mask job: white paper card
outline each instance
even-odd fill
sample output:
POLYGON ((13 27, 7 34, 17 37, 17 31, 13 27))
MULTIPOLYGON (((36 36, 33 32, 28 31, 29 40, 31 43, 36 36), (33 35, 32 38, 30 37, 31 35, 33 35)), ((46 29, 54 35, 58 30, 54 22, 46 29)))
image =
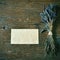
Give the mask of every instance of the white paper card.
POLYGON ((11 29, 11 44, 39 44, 39 39, 38 34, 39 36, 38 32, 38 29, 11 29))

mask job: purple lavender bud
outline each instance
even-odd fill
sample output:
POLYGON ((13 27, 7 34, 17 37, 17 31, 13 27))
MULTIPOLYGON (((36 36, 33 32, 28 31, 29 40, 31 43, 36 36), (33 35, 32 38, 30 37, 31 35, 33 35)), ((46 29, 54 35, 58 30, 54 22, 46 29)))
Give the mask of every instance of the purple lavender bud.
POLYGON ((48 17, 43 13, 40 13, 40 14, 42 21, 42 22, 47 23, 48 23, 47 19, 48 21, 48 17))

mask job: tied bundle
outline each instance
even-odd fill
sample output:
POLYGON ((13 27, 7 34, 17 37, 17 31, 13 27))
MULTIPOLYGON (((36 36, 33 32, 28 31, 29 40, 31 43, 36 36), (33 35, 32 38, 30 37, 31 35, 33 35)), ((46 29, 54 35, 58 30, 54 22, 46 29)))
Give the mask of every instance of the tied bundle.
POLYGON ((49 4, 47 7, 47 9, 46 7, 42 13, 40 13, 41 19, 45 26, 44 27, 40 32, 43 33, 41 32, 47 31, 48 32, 47 39, 45 45, 45 50, 47 53, 47 54, 51 53, 55 53, 55 41, 54 43, 52 28, 53 30, 53 22, 54 22, 56 17, 56 13, 55 9, 56 5, 52 4, 49 4))

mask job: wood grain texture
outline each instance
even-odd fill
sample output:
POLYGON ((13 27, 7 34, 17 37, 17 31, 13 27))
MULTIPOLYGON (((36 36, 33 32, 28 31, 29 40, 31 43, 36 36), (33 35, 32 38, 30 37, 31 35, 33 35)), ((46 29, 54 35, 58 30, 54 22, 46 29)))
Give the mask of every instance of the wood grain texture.
MULTIPOLYGON (((57 54, 59 55, 52 57, 54 58, 52 58, 48 56, 47 57, 46 59, 44 56, 45 52, 44 54, 44 43, 46 39, 47 33, 48 32, 46 32, 42 34, 40 34, 39 38, 40 36, 39 44, 37 45, 14 45, 10 44, 11 38, 11 29, 30 29, 34 28, 32 29, 39 28, 34 24, 39 24, 40 29, 44 28, 43 27, 43 23, 41 23, 41 18, 39 14, 41 14, 39 13, 43 11, 43 10, 48 4, 53 3, 60 5, 60 4, 59 0, 0 0, 0 60, 3 60, 1 59, 6 60, 46 60, 44 59, 49 60, 49 59, 52 60, 59 60, 60 58, 60 53, 57 54)), ((56 22, 56 26, 53 26, 56 28, 53 28, 55 33, 54 35, 58 37, 59 39, 60 37, 60 11, 58 7, 58 11, 57 14, 58 12, 58 17, 56 22)))

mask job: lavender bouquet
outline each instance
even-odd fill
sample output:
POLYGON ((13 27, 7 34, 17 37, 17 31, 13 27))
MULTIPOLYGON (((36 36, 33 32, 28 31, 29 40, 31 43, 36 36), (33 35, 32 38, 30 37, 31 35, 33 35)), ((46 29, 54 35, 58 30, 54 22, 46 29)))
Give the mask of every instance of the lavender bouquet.
POLYGON ((41 34, 44 30, 48 32, 46 44, 45 42, 45 50, 47 53, 47 54, 51 53, 55 53, 55 45, 53 37, 52 28, 53 30, 53 23, 55 20, 56 15, 55 8, 55 6, 57 5, 52 4, 48 5, 48 7, 44 9, 45 10, 41 13, 40 14, 42 22, 45 24, 44 28, 41 30, 41 34))

